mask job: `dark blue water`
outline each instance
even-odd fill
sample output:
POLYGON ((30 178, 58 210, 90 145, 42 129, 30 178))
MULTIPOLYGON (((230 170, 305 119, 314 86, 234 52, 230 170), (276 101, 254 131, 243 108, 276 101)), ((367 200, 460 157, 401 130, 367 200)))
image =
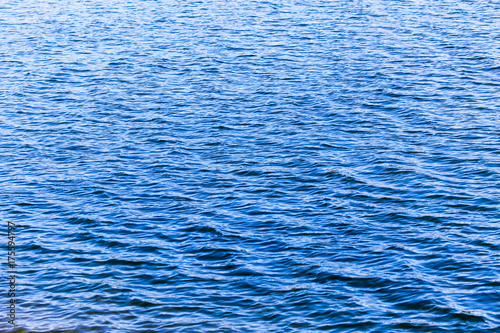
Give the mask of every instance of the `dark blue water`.
POLYGON ((7 220, 18 224, 18 327, 7 324, 6 267, 2 265, 2 332, 500 332, 500 4, 496 1, 372 1, 228 1, 6 0, 0 8, 0 213, 4 263, 7 220))

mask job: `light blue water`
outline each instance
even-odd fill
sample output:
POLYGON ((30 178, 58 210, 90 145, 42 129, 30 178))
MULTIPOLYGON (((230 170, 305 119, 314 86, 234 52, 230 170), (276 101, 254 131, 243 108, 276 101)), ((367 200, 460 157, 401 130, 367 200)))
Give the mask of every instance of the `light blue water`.
MULTIPOLYGON (((19 298, 17 331, 8 324, 3 310, 1 332, 500 332, 500 79, 500 3, 493 1, 276 1, 97 1, 2 1, 0 8, 0 211, 5 258, 6 220, 18 224, 19 298)), ((2 308, 6 308, 6 266, 2 267, 2 308)))

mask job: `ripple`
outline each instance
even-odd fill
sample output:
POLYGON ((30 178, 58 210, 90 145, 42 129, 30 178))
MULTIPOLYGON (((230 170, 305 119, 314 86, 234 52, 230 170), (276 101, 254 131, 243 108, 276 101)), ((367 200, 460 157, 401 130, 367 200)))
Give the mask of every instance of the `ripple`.
POLYGON ((2 4, 4 41, 0 54, 0 204, 2 219, 18 225, 18 327, 0 322, 0 332, 244 332, 497 332, 500 328, 498 307, 499 193, 498 42, 495 29, 500 9, 494 2, 442 1, 313 1, 286 3, 275 1, 224 3, 220 1, 130 1, 45 3, 29 0, 2 4))

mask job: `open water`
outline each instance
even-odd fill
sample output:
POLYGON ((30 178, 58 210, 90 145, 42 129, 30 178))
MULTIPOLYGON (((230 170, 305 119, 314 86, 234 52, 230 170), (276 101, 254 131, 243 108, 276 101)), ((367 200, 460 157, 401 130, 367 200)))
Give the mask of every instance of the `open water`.
POLYGON ((0 332, 496 332, 500 331, 500 2, 483 0, 333 1, 115 0, 8 0, 0 2, 0 206, 3 264, 6 258, 6 221, 17 224, 17 327, 7 324, 7 269, 2 263, 0 332))

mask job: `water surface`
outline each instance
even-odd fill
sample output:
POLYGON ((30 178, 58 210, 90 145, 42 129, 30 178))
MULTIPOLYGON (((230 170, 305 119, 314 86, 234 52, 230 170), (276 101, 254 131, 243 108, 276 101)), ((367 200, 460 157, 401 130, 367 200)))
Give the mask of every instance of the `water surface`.
POLYGON ((493 1, 326 1, 320 0, 298 1, 131 1, 45 1, 3 1, 0 8, 0 219, 19 224, 19 286, 18 331, 2 320, 1 332, 294 332, 500 332, 500 180, 500 3, 493 1))

